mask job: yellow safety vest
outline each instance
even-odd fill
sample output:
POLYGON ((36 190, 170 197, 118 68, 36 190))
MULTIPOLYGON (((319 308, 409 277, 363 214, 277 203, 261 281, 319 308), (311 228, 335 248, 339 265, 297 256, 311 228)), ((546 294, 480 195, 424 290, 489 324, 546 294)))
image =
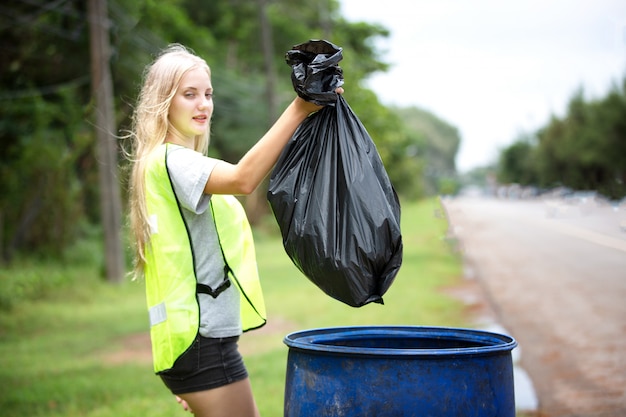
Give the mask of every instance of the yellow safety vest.
MULTIPOLYGON (((191 346, 198 332, 200 318, 197 292, 201 292, 195 275, 191 241, 166 167, 167 145, 162 145, 150 156, 146 171, 146 200, 151 229, 151 236, 145 250, 146 261, 144 270, 147 301, 151 325, 151 335, 154 369, 157 373, 171 368, 177 358, 191 346)), ((266 311, 258 274, 252 233, 244 209, 234 196, 211 195, 211 208, 220 244, 228 272, 227 277, 234 282, 241 295, 240 303, 242 326, 244 331, 262 327, 266 321, 266 311)))

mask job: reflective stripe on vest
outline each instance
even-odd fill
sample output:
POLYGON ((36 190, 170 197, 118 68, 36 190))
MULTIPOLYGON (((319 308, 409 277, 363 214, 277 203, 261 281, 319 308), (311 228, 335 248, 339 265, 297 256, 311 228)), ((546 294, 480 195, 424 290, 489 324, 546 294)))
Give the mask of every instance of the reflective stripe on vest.
MULTIPOLYGON (((145 250, 146 260, 145 268, 146 294, 151 326, 152 349, 155 373, 171 368, 176 359, 190 347, 198 332, 200 316, 196 292, 197 287, 191 243, 188 231, 166 167, 167 145, 162 145, 150 156, 146 168, 146 200, 151 230, 150 241, 145 250)), ((230 270, 229 277, 241 293, 241 318, 244 331, 264 326, 266 319, 266 312, 257 269, 252 233, 243 208, 234 196, 212 195, 211 208, 224 258, 230 270)))

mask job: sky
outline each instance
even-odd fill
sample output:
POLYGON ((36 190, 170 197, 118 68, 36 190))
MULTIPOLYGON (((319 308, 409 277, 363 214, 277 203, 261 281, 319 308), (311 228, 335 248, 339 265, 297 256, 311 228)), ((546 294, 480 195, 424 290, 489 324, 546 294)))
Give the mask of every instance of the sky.
POLYGON ((613 85, 622 81, 626 75, 626 0, 340 0, 342 15, 351 22, 362 21, 381 24, 391 31, 390 37, 377 43, 383 60, 391 65, 389 72, 373 75, 367 82, 367 86, 378 94, 380 100, 387 105, 416 106, 427 110, 459 129, 461 145, 456 162, 458 171, 464 172, 496 161, 500 151, 525 134, 531 134, 548 123, 552 115, 563 117, 572 96, 582 88, 586 100, 604 97, 613 85))

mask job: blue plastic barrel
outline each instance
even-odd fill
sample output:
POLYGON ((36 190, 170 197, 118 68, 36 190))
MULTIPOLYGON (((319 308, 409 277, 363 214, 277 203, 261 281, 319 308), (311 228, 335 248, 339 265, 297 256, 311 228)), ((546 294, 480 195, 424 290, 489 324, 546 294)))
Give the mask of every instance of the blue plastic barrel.
POLYGON ((518 344, 512 337, 495 333, 469 329, 433 327, 391 326, 368 326, 327 328, 298 331, 286 336, 284 342, 289 347, 285 390, 284 417, 329 417, 336 416, 383 417, 388 416, 515 417, 515 407, 511 350, 518 344))

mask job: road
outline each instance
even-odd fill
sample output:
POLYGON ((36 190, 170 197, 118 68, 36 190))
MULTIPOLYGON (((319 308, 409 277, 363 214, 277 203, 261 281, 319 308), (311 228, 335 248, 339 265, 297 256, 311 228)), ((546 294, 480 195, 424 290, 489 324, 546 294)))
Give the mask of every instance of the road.
POLYGON ((626 221, 626 207, 617 208, 590 200, 529 200, 514 201, 485 198, 460 197, 444 201, 453 234, 456 238, 467 265, 473 271, 498 320, 520 344, 521 364, 533 382, 538 401, 538 414, 542 417, 609 417, 626 416, 626 232, 619 227, 626 221))

